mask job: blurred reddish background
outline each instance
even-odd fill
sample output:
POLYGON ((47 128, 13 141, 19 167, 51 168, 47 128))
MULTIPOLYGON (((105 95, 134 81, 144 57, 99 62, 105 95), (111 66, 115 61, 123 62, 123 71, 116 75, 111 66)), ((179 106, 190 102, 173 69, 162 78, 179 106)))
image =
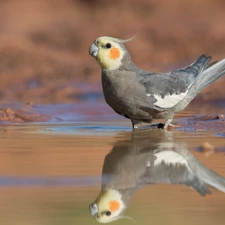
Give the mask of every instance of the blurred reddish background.
MULTIPOLYGON (((104 35, 122 38, 128 38, 139 32, 136 38, 127 45, 135 63, 141 68, 152 71, 166 71, 187 65, 194 61, 203 53, 213 56, 213 60, 219 60, 225 57, 225 0, 175 0, 171 1, 163 0, 132 0, 128 1, 80 0, 2 0, 0 6, 0 101, 7 101, 32 102, 36 104, 49 103, 73 103, 79 101, 102 99, 100 76, 100 68, 92 57, 88 55, 89 45, 99 36, 104 35)), ((225 98, 224 77, 198 95, 198 100, 216 100, 225 98)))

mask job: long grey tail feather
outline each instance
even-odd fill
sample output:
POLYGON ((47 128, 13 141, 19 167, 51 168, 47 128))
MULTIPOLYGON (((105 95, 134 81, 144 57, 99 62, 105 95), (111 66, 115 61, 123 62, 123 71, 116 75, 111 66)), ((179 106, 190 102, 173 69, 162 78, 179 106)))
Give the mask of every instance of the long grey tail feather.
POLYGON ((201 173, 203 182, 211 187, 215 188, 216 189, 220 190, 220 191, 225 193, 225 178, 224 178, 218 174, 207 168, 203 165, 198 165, 200 168, 201 173))
POLYGON ((199 86, 197 88, 197 92, 199 92, 204 88, 206 87, 219 78, 225 74, 225 59, 222 60, 214 64, 205 70, 203 72, 201 75, 202 79, 199 86))

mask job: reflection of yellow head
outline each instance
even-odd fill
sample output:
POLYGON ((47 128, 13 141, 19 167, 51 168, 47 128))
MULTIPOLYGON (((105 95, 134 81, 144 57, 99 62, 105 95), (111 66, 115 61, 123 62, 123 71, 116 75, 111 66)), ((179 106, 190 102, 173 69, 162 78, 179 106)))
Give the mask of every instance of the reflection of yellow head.
POLYGON ((96 218, 97 221, 101 223, 108 223, 113 221, 119 219, 126 207, 121 198, 122 197, 120 193, 117 190, 109 189, 108 190, 102 191, 99 195, 96 200, 96 203, 98 207, 98 212, 96 218))

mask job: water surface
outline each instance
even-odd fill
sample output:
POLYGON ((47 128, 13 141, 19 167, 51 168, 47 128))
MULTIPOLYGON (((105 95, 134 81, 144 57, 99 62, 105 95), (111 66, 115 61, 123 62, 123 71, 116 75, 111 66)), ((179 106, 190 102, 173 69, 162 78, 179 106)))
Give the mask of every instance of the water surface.
MULTIPOLYGON (((186 148, 207 167, 225 177, 225 159, 223 148, 225 141, 223 137, 215 135, 211 132, 186 132, 177 130, 173 131, 157 130, 130 132, 130 122, 81 123, 60 123, 16 125, 6 125, 1 127, 0 134, 1 143, 0 152, 0 212, 1 224, 39 224, 43 225, 60 224, 68 225, 73 224, 96 224, 95 219, 89 214, 88 206, 97 196, 100 190, 102 169, 105 158, 113 148, 118 147, 122 143, 121 151, 131 148, 131 140, 135 139, 136 147, 153 148, 153 143, 169 141, 186 148), (222 150, 207 154, 207 150, 199 151, 200 146, 206 141, 222 150)), ((225 223, 225 194, 216 190, 212 190, 212 194, 202 198, 196 191, 182 185, 157 184, 144 187, 134 194, 125 215, 131 217, 139 224, 183 224, 187 225, 200 224, 208 225, 214 224, 221 225, 225 223)), ((133 222, 125 219, 113 223, 122 224, 129 224, 133 222)))

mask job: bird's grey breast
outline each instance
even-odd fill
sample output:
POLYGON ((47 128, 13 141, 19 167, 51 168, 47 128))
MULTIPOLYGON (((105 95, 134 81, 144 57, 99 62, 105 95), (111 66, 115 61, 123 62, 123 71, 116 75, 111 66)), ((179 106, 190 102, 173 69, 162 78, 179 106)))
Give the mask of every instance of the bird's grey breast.
MULTIPOLYGON (((102 70, 102 84, 104 96, 106 101, 113 109, 122 113, 124 113, 120 111, 128 111, 133 107, 137 107, 140 99, 143 99, 144 92, 144 88, 137 80, 137 78, 135 72, 131 71, 121 70, 112 71, 112 72, 102 70)), ((134 109, 130 110, 133 111, 134 109)))

